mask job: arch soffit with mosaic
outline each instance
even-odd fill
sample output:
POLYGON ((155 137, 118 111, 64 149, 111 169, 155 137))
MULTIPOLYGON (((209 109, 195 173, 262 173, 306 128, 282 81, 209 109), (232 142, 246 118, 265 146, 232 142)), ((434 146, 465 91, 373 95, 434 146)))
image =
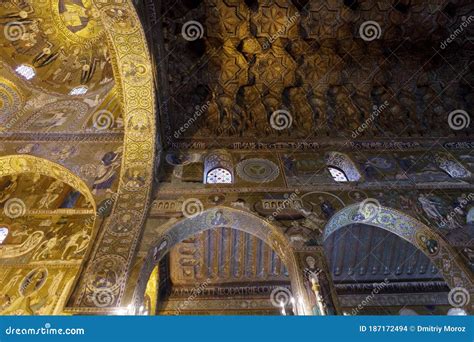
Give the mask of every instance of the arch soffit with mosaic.
POLYGON ((471 271, 467 268, 457 253, 442 236, 421 222, 402 212, 394 209, 381 206, 375 212, 364 210, 361 203, 348 206, 335 213, 328 222, 324 230, 323 237, 325 241, 330 235, 338 230, 353 224, 363 224, 377 227, 388 231, 409 242, 424 253, 433 263, 438 269, 444 278, 450 288, 461 287, 467 289, 470 293, 474 293, 474 278, 471 271))
POLYGON ((73 293, 68 309, 72 311, 93 312, 120 306, 124 290, 149 205, 149 200, 153 178, 153 167, 155 152, 155 99, 151 60, 144 32, 134 7, 130 0, 111 1, 93 0, 93 4, 98 12, 105 30, 112 60, 114 76, 123 107, 124 125, 125 135, 120 179, 115 202, 110 216, 101 230, 86 269, 73 293), (112 266, 115 276, 113 282, 103 286, 98 285, 96 276, 102 269, 112 266))
POLYGON ((278 228, 252 213, 237 209, 222 206, 218 206, 207 210, 195 216, 189 217, 167 226, 156 240, 153 245, 158 247, 164 242, 163 251, 156 259, 159 259, 168 252, 172 246, 191 236, 199 233, 203 231, 219 227, 224 227, 246 232, 260 239, 266 243, 278 253, 282 260, 287 261, 288 255, 284 252, 291 248, 290 242, 287 238, 278 228))
POLYGON ((93 207, 94 211, 96 210, 96 203, 93 195, 86 183, 72 172, 63 166, 42 158, 28 155, 9 155, 0 157, 0 177, 4 177, 12 175, 17 175, 25 173, 35 173, 53 178, 59 180, 68 185, 75 190, 79 191, 93 207))
MULTIPOLYGON (((14 175, 18 175, 26 173, 35 173, 44 176, 50 177, 60 181, 66 184, 76 191, 78 191, 84 196, 86 200, 92 207, 94 212, 96 212, 96 202, 92 193, 86 183, 71 171, 63 166, 43 158, 29 155, 10 155, 0 157, 0 178, 14 175)), ((92 219, 87 221, 88 222, 87 226, 91 228, 91 237, 95 237, 98 231, 96 215, 91 215, 92 219)), ((85 254, 87 257, 92 249, 92 244, 89 244, 85 254)), ((7 257, 8 253, 6 249, 2 257, 7 257)), ((42 238, 43 234, 40 234, 40 238, 42 238)))

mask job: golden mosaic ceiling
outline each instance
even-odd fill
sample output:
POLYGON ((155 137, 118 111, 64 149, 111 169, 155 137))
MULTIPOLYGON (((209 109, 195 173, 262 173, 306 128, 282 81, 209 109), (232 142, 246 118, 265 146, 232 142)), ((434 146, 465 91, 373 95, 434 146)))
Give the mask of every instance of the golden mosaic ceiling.
POLYGON ((3 1, 0 5, 1 21, 3 33, 0 37, 0 45, 3 51, 2 57, 8 65, 15 67, 21 64, 25 64, 34 67, 38 76, 29 82, 33 87, 49 93, 67 94, 77 86, 87 86, 92 94, 105 86, 110 86, 113 80, 112 71, 107 45, 103 43, 105 38, 104 31, 90 0, 42 0, 40 1, 3 1))
POLYGON ((123 132, 122 108, 114 81, 111 62, 103 28, 91 1, 48 0, 46 1, 5 1, 0 4, 0 25, 2 29, 0 44, 2 51, 0 62, 0 132, 11 134, 28 132, 41 133, 98 133, 123 132), (17 69, 22 66, 31 67, 35 75, 29 79, 17 69))
POLYGON ((94 229, 96 204, 91 192, 84 182, 65 168, 44 159, 28 156, 8 156, 0 158, 0 227, 4 233, 0 247, 2 293, 0 297, 0 314, 44 314, 61 311, 64 300, 60 298, 61 288, 69 289, 82 260, 89 247, 89 243, 95 233, 94 229), (30 279, 36 279, 36 283, 30 283, 30 279))

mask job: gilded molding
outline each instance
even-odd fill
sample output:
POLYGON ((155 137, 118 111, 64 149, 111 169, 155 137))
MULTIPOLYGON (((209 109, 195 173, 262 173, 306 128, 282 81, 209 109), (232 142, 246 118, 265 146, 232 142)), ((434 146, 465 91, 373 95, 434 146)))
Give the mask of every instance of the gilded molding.
POLYGON ((151 61, 148 50, 145 35, 132 3, 128 0, 114 1, 104 1, 94 0, 93 3, 100 16, 107 35, 117 89, 122 99, 125 132, 122 165, 117 197, 111 214, 101 232, 86 268, 73 294, 70 303, 80 311, 97 312, 121 305, 126 283, 149 205, 150 192, 152 187, 155 138, 155 120, 154 116, 155 100, 151 61))

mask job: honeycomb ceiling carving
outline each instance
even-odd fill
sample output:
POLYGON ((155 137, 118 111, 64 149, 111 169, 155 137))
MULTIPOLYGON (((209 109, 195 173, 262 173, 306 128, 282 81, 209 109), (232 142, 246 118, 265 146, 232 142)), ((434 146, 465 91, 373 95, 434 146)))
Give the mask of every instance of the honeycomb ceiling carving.
POLYGON ((467 131, 453 131, 448 124, 448 113, 458 109, 469 110, 473 102, 472 44, 468 39, 473 27, 469 27, 444 49, 440 47, 450 34, 472 16, 472 5, 467 1, 444 2, 400 1, 394 3, 387 1, 286 1, 281 0, 251 1, 164 1, 166 10, 163 20, 165 56, 170 99, 164 106, 169 110, 168 134, 172 139, 217 137, 226 138, 239 136, 264 139, 319 138, 330 136, 354 138, 354 131, 375 116, 374 123, 355 137, 420 136, 442 136, 463 134, 467 131), (375 22, 375 34, 362 30, 366 22, 375 22))

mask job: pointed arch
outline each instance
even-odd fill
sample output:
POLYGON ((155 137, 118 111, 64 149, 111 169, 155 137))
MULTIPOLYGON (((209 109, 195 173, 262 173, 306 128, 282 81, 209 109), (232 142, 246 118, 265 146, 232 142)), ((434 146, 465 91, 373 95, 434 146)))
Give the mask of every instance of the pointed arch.
POLYGON ((438 269, 441 274, 450 288, 461 287, 474 294, 474 279, 472 273, 464 264, 457 253, 445 240, 442 236, 421 222, 404 213, 394 209, 381 206, 367 206, 363 202, 345 207, 331 217, 324 230, 323 237, 325 241, 331 234, 340 229, 349 225, 356 224, 363 224, 377 227, 388 231, 409 242, 424 253, 438 269))
POLYGON ((297 271, 297 264, 294 252, 287 237, 278 228, 252 213, 228 207, 219 206, 189 217, 164 227, 161 234, 156 238, 149 251, 141 268, 137 283, 129 284, 132 289, 133 286, 133 297, 132 302, 135 307, 141 307, 148 279, 161 258, 169 252, 173 246, 187 238, 200 232, 218 227, 224 227, 234 229, 248 233, 260 239, 269 245, 279 256, 285 264, 288 270, 294 295, 303 298, 303 302, 307 302, 306 293, 304 289, 303 281, 297 271))
POLYGON ((235 179, 234 174, 234 167, 232 157, 230 153, 224 150, 216 150, 207 154, 204 159, 204 184, 217 184, 221 183, 228 184, 234 183, 235 179))

